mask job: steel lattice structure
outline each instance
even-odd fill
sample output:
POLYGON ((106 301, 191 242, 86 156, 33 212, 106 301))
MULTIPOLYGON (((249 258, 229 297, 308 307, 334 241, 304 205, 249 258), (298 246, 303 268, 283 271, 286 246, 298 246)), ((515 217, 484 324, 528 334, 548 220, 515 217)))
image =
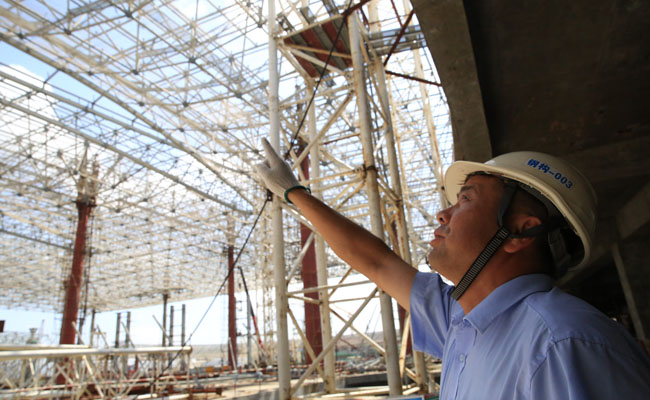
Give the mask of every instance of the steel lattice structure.
POLYGON ((263 159, 257 150, 262 137, 276 140, 298 172, 302 161, 310 158, 310 179, 299 173, 301 180, 334 208, 372 230, 416 267, 422 261, 435 225, 435 214, 444 203, 440 184, 443 170, 452 158, 451 129, 444 97, 409 3, 389 1, 278 0, 270 2, 170 1, 0 1, 0 47, 7 55, 0 65, 0 232, 0 267, 7 277, 0 285, 0 306, 61 311, 65 280, 70 272, 80 191, 92 191, 94 199, 84 271, 81 308, 103 311, 160 303, 163 298, 175 301, 214 295, 227 275, 226 247, 233 246, 241 256, 238 263, 251 288, 261 289, 264 342, 272 359, 278 359, 280 397, 289 398, 312 373, 318 372, 328 393, 334 393, 333 345, 349 327, 385 356, 391 394, 423 389, 426 380, 423 360, 406 366, 404 334, 400 352, 396 343, 390 299, 374 290, 349 300, 331 298, 337 288, 348 285, 349 268, 313 235, 319 274, 318 302, 304 295, 310 290, 286 290, 300 280, 301 261, 308 244, 300 242, 299 223, 306 223, 293 207, 275 202, 265 209, 267 194, 252 175, 251 166, 263 159), (323 330, 323 352, 316 358, 287 299, 319 303, 323 330), (292 388, 288 381, 287 318, 304 340, 304 348, 315 360, 292 388), (380 346, 354 326, 354 319, 376 296, 380 298, 386 345, 380 346), (351 317, 341 316, 329 302, 357 301, 360 305, 351 317), (335 315, 345 326, 335 333, 329 321, 335 315), (416 386, 400 387, 404 375, 412 377, 416 386), (339 283, 329 287, 327 278, 339 277, 339 283))
POLYGON ((137 390, 153 393, 162 393, 175 386, 185 390, 193 386, 187 367, 192 349, 188 347, 170 347, 127 349, 55 348, 23 347, 4 349, 0 353, 0 377, 4 384, 0 394, 7 398, 29 398, 56 399, 64 397, 77 399, 90 397, 107 398, 123 398, 134 397, 131 392, 137 390), (160 377, 161 371, 167 372, 164 376, 160 377), (170 362, 171 357, 175 358, 170 362))
MULTIPOLYGON (((0 68, 0 230, 0 267, 7 278, 0 285, 0 304, 9 307, 61 310, 62 282, 69 270, 75 231, 77 187, 82 178, 98 185, 86 272, 85 307, 101 311, 160 303, 164 292, 179 300, 213 295, 227 272, 223 251, 232 233, 235 246, 239 251, 266 196, 251 172, 251 165, 262 160, 257 151, 261 138, 268 135, 268 33, 265 3, 238 1, 0 1, 0 40, 8 55, 20 54, 19 61, 3 56, 0 68)), ((378 1, 379 20, 364 29, 366 57, 386 59, 388 89, 410 239, 415 263, 421 261, 441 202, 437 182, 452 156, 451 131, 444 96, 436 84, 436 74, 413 19, 407 29, 401 29, 409 13, 408 4, 378 1)), ((368 223, 367 198, 361 186, 364 179, 357 107, 351 97, 352 79, 349 66, 340 63, 331 65, 313 99, 321 158, 321 194, 342 212, 364 224, 368 223)), ((319 67, 319 53, 284 39, 340 14, 347 8, 343 1, 280 1, 275 2, 281 31, 276 39, 280 50, 280 105, 282 144, 286 149, 307 108, 316 79, 304 68, 305 61, 319 67)), ((269 225, 266 213, 238 261, 253 288, 269 284, 269 225)), ((372 111, 379 185, 390 193, 381 108, 376 97, 377 81, 373 74, 366 79, 372 111)), ((294 218, 285 218, 288 265, 301 250, 294 218)), ((330 276, 343 275, 347 268, 328 252, 330 276)), ((299 137, 310 143, 304 124, 299 137)), ((392 214, 388 200, 386 217, 392 214)))

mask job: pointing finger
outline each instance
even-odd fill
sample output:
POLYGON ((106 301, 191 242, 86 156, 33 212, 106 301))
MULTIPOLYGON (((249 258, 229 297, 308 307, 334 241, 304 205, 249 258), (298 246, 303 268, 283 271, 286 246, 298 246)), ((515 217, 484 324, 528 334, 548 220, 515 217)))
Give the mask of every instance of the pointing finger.
POLYGON ((279 155, 277 153, 273 148, 266 138, 264 138, 262 142, 264 148, 267 156, 267 160, 268 160, 271 166, 275 166, 278 164, 283 162, 279 155))

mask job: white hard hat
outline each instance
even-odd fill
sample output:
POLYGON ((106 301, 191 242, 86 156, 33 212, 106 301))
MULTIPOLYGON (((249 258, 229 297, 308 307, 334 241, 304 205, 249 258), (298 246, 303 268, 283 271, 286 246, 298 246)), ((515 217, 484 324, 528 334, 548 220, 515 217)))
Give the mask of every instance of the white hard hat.
POLYGON ((503 154, 483 163, 460 161, 454 162, 448 169, 445 175, 445 189, 448 200, 453 204, 457 201, 457 196, 468 175, 480 172, 501 176, 520 183, 535 190, 529 192, 539 198, 539 193, 544 197, 539 199, 544 203, 550 202, 555 207, 582 244, 583 256, 575 260, 567 268, 579 267, 588 261, 591 253, 595 229, 596 215, 596 196, 592 186, 581 172, 567 162, 557 157, 538 152, 522 151, 503 154))

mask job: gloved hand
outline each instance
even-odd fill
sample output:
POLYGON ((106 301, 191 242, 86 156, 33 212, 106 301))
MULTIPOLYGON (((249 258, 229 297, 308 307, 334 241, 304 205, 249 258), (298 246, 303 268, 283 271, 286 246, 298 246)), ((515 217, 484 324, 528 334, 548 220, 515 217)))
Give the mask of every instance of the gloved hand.
POLYGON ((255 166, 255 170, 262 179, 266 187, 279 197, 288 201, 286 194, 290 191, 296 188, 303 188, 308 189, 301 185, 293 174, 289 165, 283 161, 279 155, 275 151, 267 140, 263 139, 262 143, 266 154, 266 160, 262 163, 255 166))

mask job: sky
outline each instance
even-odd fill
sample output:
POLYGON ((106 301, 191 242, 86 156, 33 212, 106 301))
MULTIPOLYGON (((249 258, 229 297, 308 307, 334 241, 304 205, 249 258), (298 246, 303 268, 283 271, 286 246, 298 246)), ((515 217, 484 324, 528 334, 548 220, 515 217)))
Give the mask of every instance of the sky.
MULTIPOLYGON (((131 338, 136 345, 160 345, 162 340, 161 331, 156 321, 162 322, 163 306, 159 305, 127 310, 111 311, 96 314, 95 326, 104 333, 106 340, 99 338, 95 343, 99 347, 105 347, 107 341, 110 346, 114 345, 117 317, 118 312, 122 314, 122 322, 126 320, 126 312, 131 310, 131 338)), ((40 343, 45 344, 58 344, 61 319, 60 313, 4 309, 0 308, 0 320, 5 320, 5 332, 15 332, 28 333, 30 328, 42 329, 40 343)), ((227 302, 227 296, 219 296, 196 332, 191 343, 198 344, 211 344, 220 343, 227 334, 221 326, 227 322, 224 312, 227 302)), ((196 327, 201 317, 207 310, 212 298, 202 298, 189 301, 168 303, 174 306, 175 320, 178 325, 175 329, 180 333, 181 309, 182 304, 186 304, 186 332, 189 337, 189 330, 196 327)), ((89 314, 82 332, 82 339, 84 343, 89 344, 89 334, 90 316, 89 314)), ((122 340, 124 340, 124 329, 122 328, 122 340)))

